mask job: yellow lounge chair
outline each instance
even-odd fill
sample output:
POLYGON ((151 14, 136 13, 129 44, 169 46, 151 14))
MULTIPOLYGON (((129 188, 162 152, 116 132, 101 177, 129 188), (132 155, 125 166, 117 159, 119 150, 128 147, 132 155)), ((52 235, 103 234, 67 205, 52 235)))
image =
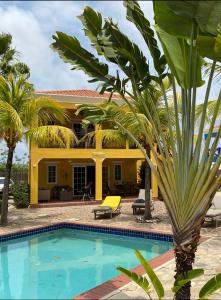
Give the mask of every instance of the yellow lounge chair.
POLYGON ((101 215, 110 214, 111 219, 114 213, 120 213, 120 209, 121 197, 119 196, 107 196, 101 205, 94 209, 93 210, 95 220, 97 215, 101 215))

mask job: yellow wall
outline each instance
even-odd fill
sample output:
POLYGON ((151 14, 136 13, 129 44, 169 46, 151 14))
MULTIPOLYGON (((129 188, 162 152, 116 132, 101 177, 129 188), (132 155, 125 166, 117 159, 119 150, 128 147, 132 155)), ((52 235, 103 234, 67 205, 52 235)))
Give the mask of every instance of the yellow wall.
POLYGON ((127 183, 127 182, 130 183, 136 184, 137 182, 137 181, 136 160, 131 159, 125 160, 108 159, 103 162, 103 165, 107 166, 107 165, 109 166, 110 182, 110 188, 114 188, 115 187, 114 174, 114 167, 115 163, 120 163, 122 166, 122 182, 127 183))
MULTIPOLYGON (((114 162, 122 162, 122 182, 137 184, 137 168, 139 165, 139 161, 144 158, 142 151, 138 149, 129 149, 127 146, 126 149, 102 149, 101 137, 97 134, 96 139, 96 147, 93 149, 86 149, 70 148, 68 144, 66 148, 39 148, 35 145, 32 144, 30 148, 30 172, 31 194, 31 204, 38 204, 38 188, 52 189, 54 185, 67 185, 72 186, 72 165, 70 164, 70 160, 74 163, 94 163, 96 167, 96 199, 99 200, 102 198, 102 163, 109 166, 110 184, 110 189, 114 189, 115 185, 114 180, 114 162), (47 162, 54 161, 59 162, 57 165, 57 184, 47 184, 47 162)), ((155 178, 153 178, 154 182, 152 185, 153 193, 153 197, 157 197, 157 192, 158 190, 155 178)), ((71 103, 63 105, 69 109, 75 106, 71 103)), ((73 115, 74 109, 72 112, 73 120, 80 119, 80 118, 73 115)), ((65 125, 71 128, 72 120, 65 125)), ((97 125, 97 130, 100 128, 97 125)))
POLYGON ((93 163, 93 160, 86 159, 76 160, 63 160, 65 159, 59 160, 60 159, 56 160, 44 160, 40 161, 39 166, 38 179, 39 185, 38 183, 39 188, 52 189, 54 186, 59 185, 67 185, 71 187, 72 187, 72 164, 76 164, 78 163, 82 164, 93 163), (57 183, 55 184, 48 184, 47 181, 47 167, 50 163, 52 164, 56 164, 57 166, 57 183))
MULTIPOLYGON (((56 185, 68 185, 72 187, 72 164, 90 164, 95 162, 93 160, 79 159, 77 160, 43 160, 39 162, 38 175, 38 188, 51 189, 56 185), (57 184, 47 184, 47 166, 51 164, 57 164, 57 184)), ((114 189, 115 185, 114 176, 114 168, 115 162, 121 163, 122 167, 122 182, 126 183, 130 183, 137 184, 137 177, 136 160, 116 160, 108 159, 103 161, 103 166, 108 166, 109 170, 109 174, 110 188, 114 189)))

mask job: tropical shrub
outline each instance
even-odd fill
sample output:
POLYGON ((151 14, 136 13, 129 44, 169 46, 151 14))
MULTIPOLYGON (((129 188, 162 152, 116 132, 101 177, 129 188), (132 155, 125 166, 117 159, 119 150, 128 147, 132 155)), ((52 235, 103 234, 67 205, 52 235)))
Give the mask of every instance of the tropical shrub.
MULTIPOLYGON (((148 297, 148 298, 153 299, 151 295, 153 291, 152 287, 155 291, 158 299, 164 299, 165 293, 162 283, 149 264, 138 250, 135 250, 135 254, 141 264, 144 268, 145 272, 146 272, 145 277, 126 269, 122 267, 117 267, 117 270, 121 272, 131 280, 137 285, 142 288, 148 297)), ((213 277, 207 282, 204 285, 200 290, 198 300, 209 299, 209 297, 219 289, 221 288, 221 272, 213 277)), ((171 289, 173 293, 177 293, 184 285, 194 279, 204 274, 204 269, 192 269, 181 275, 177 277, 172 288, 171 289)))
POLYGON ((26 208, 29 206, 30 200, 30 189, 29 185, 25 182, 19 182, 21 183, 16 183, 14 184, 10 187, 12 195, 14 200, 14 204, 16 208, 26 208))

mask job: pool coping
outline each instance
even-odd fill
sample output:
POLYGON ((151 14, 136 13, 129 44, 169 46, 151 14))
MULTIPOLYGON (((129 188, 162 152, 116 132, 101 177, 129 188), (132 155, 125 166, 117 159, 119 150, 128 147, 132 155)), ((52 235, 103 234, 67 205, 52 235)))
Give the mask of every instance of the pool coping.
MULTIPOLYGON (((123 227, 116 226, 91 223, 74 221, 70 221, 66 220, 68 221, 41 225, 29 228, 30 229, 17 230, 10 233, 0 234, 0 243, 9 240, 11 240, 27 236, 35 235, 38 233, 48 232, 53 230, 65 228, 71 228, 81 230, 100 232, 111 234, 115 234, 128 236, 141 237, 145 238, 144 236, 158 240, 162 240, 166 241, 171 242, 172 237, 171 233, 148 229, 142 229, 134 227, 123 227), (163 237, 161 239, 157 237, 163 237)), ((122 274, 117 276, 93 288, 76 296, 71 299, 80 300, 95 300, 100 299, 117 290, 132 281, 122 274)), ((172 249, 156 257, 149 261, 152 268, 156 268, 173 259, 174 257, 174 250, 172 249)), ((140 265, 131 270, 141 275, 145 275, 145 271, 141 265, 140 265)), ((208 237, 201 237, 201 243, 209 238, 208 237)))

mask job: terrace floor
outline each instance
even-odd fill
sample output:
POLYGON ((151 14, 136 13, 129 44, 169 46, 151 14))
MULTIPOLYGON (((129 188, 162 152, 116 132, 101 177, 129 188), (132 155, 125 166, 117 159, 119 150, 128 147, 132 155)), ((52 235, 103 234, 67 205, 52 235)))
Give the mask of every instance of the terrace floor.
MULTIPOLYGON (((192 282, 192 295, 191 299, 198 299, 199 291, 202 286, 211 278, 216 274, 221 272, 221 228, 215 230, 217 235, 217 236, 202 243, 198 248, 194 268, 203 268, 205 271, 204 276, 200 277, 192 282)), ((165 291, 165 299, 173 299, 173 293, 171 292, 171 288, 174 280, 173 276, 174 276, 175 263, 174 259, 166 263, 155 269, 156 274, 158 275, 164 287, 165 291)), ((133 283, 130 283, 108 295, 104 299, 114 300, 127 299, 147 299, 142 289, 138 287, 133 283)), ((221 289, 208 298, 211 299, 221 299, 221 289)), ((152 295, 152 299, 158 299, 154 293, 152 295)))
MULTIPOLYGON (((51 224, 64 221, 77 221, 90 224, 109 225, 119 227, 138 228, 153 231, 158 231, 167 233, 171 233, 171 229, 163 201, 155 201, 154 204, 155 209, 154 210, 153 216, 159 218, 158 222, 150 223, 136 223, 136 216, 132 215, 131 203, 122 203, 121 214, 110 219, 108 218, 94 220, 94 217, 91 211, 96 206, 92 205, 61 207, 33 208, 16 210, 12 205, 9 208, 9 223, 7 227, 0 227, 0 234, 8 233, 38 226, 51 224)), ((210 239, 200 245, 197 254, 196 263, 195 267, 202 267, 207 270, 205 276, 193 283, 194 297, 202 284, 201 283, 206 281, 216 273, 221 272, 221 227, 215 228, 211 226, 207 226, 202 229, 201 235, 210 238, 210 239)), ((144 295, 141 290, 136 287, 132 282, 126 286, 108 296, 109 299, 143 299, 144 295)), ((173 260, 155 269, 165 285, 167 293, 167 299, 171 299, 170 289, 174 274, 174 260, 173 260)), ((221 292, 220 292, 211 297, 211 299, 221 299, 221 292)))

